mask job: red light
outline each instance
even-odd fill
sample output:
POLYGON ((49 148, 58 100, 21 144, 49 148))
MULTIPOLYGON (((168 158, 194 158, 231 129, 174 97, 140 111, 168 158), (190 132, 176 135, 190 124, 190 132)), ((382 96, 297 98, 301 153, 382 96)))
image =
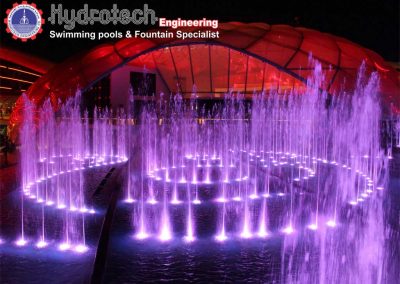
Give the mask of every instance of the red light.
POLYGON ((23 80, 15 78, 10 77, 0 76, 0 79, 4 79, 9 80, 16 81, 24 83, 33 84, 34 82, 23 80))
POLYGON ((386 72, 390 71, 390 70, 383 67, 378 64, 379 63, 374 62, 375 66, 379 71, 386 72))

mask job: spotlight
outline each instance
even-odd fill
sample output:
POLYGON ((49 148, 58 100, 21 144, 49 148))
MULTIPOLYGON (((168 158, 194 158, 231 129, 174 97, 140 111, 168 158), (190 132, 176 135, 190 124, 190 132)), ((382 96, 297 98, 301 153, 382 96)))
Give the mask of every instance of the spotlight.
POLYGON ((173 199, 170 203, 174 205, 178 205, 182 203, 183 202, 177 199, 173 199))
POLYGON ((71 247, 69 243, 63 242, 65 243, 61 243, 58 247, 59 250, 61 251, 65 251, 70 249, 71 247))
POLYGON ((89 210, 85 207, 82 207, 82 209, 81 207, 79 211, 82 213, 85 213, 89 210))
POLYGON ((290 225, 288 226, 282 230, 282 232, 288 235, 292 234, 294 231, 293 227, 290 225))
POLYGON ((216 236, 215 237, 216 240, 220 242, 223 242, 227 240, 228 239, 226 235, 223 233, 220 234, 216 236))
POLYGON ((253 193, 253 194, 250 195, 249 198, 254 200, 255 199, 259 198, 259 196, 258 195, 253 193))
POLYGON ((153 198, 150 199, 146 202, 152 205, 158 204, 157 203, 157 201, 153 198))
POLYGON ((318 228, 317 224, 311 224, 307 227, 311 230, 316 231, 318 228))
POLYGON ((139 240, 143 240, 149 237, 149 236, 146 232, 142 231, 138 233, 135 235, 135 238, 139 240))
POLYGON ((17 246, 21 247, 26 245, 27 244, 27 240, 23 238, 18 239, 15 243, 17 246))
POLYGON ((129 203, 134 203, 135 201, 135 200, 129 197, 130 198, 125 199, 124 202, 129 203))
POLYGON ((74 251, 78 253, 84 253, 88 251, 88 247, 83 244, 78 244, 80 245, 75 246, 74 251))
POLYGON ((268 235, 268 233, 264 230, 260 230, 257 234, 258 237, 262 238, 266 238, 268 235))
POLYGON ((228 202, 228 200, 224 197, 220 197, 216 199, 216 202, 223 203, 228 202))
POLYGON ((328 226, 332 228, 336 227, 336 223, 335 220, 330 220, 325 224, 328 226))
POLYGON ((159 240, 165 242, 163 241, 168 241, 172 239, 172 237, 170 233, 164 230, 163 231, 160 235, 159 238, 159 240))
POLYGON ((40 249, 43 248, 44 248, 49 244, 43 240, 41 240, 36 243, 36 247, 40 249))
POLYGON ((243 231, 240 236, 241 238, 248 239, 252 237, 252 235, 249 231, 245 230, 247 231, 243 231))
POLYGON ((187 242, 189 242, 189 243, 194 241, 195 240, 194 236, 188 235, 186 236, 184 236, 184 240, 187 242))
POLYGON ((56 207, 59 209, 65 209, 66 207, 66 205, 64 204, 60 204, 56 207))

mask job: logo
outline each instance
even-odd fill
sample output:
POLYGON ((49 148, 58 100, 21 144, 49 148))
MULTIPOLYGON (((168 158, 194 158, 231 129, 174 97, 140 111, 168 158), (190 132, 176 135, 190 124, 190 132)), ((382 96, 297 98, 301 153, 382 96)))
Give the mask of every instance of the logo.
POLYGON ((29 4, 23 0, 21 4, 15 3, 13 4, 13 8, 6 10, 7 16, 4 22, 7 26, 6 31, 12 34, 14 39, 20 39, 24 42, 30 39, 35 39, 37 34, 42 32, 42 25, 45 21, 42 17, 43 12, 39 9, 37 9, 35 3, 29 4))

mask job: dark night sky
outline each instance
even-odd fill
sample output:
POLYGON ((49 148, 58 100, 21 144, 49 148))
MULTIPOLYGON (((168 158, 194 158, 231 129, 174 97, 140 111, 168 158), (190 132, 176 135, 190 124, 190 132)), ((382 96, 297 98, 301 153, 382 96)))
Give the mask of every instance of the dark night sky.
MULTIPOLYGON (((34 2, 43 10, 46 21, 49 15, 51 3, 57 4, 62 3, 65 8, 81 9, 84 3, 88 3, 90 8, 100 9, 105 8, 110 9, 113 3, 118 4, 119 9, 126 8, 130 9, 143 8, 143 3, 148 3, 150 7, 155 10, 157 17, 195 19, 206 17, 218 19, 222 22, 232 21, 251 22, 263 22, 271 24, 287 24, 310 28, 344 37, 379 53, 388 61, 399 61, 399 0, 358 0, 336 1, 318 0, 308 1, 304 0, 292 1, 277 0, 249 1, 222 1, 218 0, 208 1, 182 1, 184 2, 161 0, 116 0, 48 1, 39 1, 34 2)), ((87 49, 102 42, 86 39, 75 40, 67 39, 49 39, 48 34, 50 29, 61 31, 61 26, 53 26, 48 23, 44 25, 44 34, 38 36, 36 40, 25 43, 12 40, 10 35, 5 32, 5 25, 1 19, 1 31, 0 36, 1 44, 58 62, 76 53, 87 49)), ((135 29, 135 25, 103 26, 98 24, 94 26, 94 30, 105 31, 135 29)), ((6 16, 6 9, 9 9, 16 0, 0 0, 0 11, 3 20, 6 16)), ((91 30, 82 26, 73 31, 91 30)), ((139 28, 145 31, 146 25, 139 28)))

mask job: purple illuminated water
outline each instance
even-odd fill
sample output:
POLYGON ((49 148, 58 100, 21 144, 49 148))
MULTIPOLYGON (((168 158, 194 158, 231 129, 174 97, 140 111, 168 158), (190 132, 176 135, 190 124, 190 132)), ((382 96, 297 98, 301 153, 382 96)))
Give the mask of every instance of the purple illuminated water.
POLYGON ((223 243, 236 239, 263 239, 280 234, 284 239, 281 270, 288 283, 336 282, 381 282, 384 259, 384 235, 375 232, 383 232, 382 191, 385 187, 388 161, 380 144, 380 127, 381 111, 378 98, 379 80, 376 74, 366 79, 361 68, 356 88, 352 93, 343 92, 332 96, 320 91, 324 77, 320 64, 316 64, 313 76, 308 80, 306 93, 287 92, 255 93, 250 105, 238 94, 228 94, 210 110, 197 110, 196 93, 188 103, 178 94, 157 106, 146 105, 140 115, 139 139, 135 142, 141 151, 140 176, 129 170, 125 195, 126 201, 135 200, 133 217, 134 237, 142 241, 167 241, 178 238, 190 242, 209 237, 196 228, 196 207, 208 206, 218 210, 217 218, 211 213, 208 222, 216 228, 211 240, 223 243), (317 255, 319 265, 310 272, 309 261, 310 255, 317 255), (271 215, 270 205, 280 201, 281 210, 271 215), (177 210, 183 217, 175 218, 177 210), (305 261, 294 261, 300 257, 305 261), (136 178, 139 182, 131 183, 136 178))
MULTIPOLYGON (((189 101, 177 94, 168 99, 163 95, 156 104, 144 104, 136 126, 124 111, 95 110, 92 118, 80 109, 80 95, 68 101, 55 114, 49 100, 38 110, 25 98, 26 109, 24 125, 21 130, 22 204, 21 232, 16 244, 23 247, 32 241, 39 249, 48 246, 48 218, 59 218, 63 224, 62 234, 57 241, 59 250, 72 250, 81 253, 88 249, 85 240, 85 224, 95 210, 88 205, 85 199, 85 182, 83 172, 87 169, 128 161, 126 183, 123 194, 123 201, 132 208, 133 238, 140 242, 159 242, 163 244, 182 239, 182 246, 206 240, 222 246, 233 241, 264 241, 269 238, 279 237, 283 239, 280 270, 282 280, 288 283, 379 283, 384 281, 384 267, 390 259, 385 247, 383 196, 387 184, 388 162, 392 154, 381 147, 380 124, 382 116, 379 98, 379 77, 374 73, 367 79, 361 66, 357 83, 353 92, 341 92, 332 96, 320 90, 325 79, 321 66, 317 62, 313 75, 309 78, 305 92, 289 91, 281 94, 276 91, 254 93, 252 101, 246 101, 241 94, 228 93, 223 101, 216 102, 211 109, 200 109, 195 92, 189 101), (25 202, 37 202, 35 215, 40 222, 24 218, 25 202), (47 212, 56 207, 62 214, 52 215, 47 212), (34 122, 37 114, 40 119, 36 130, 34 122), (206 216, 199 216, 204 211, 211 212, 206 216), (204 219, 208 229, 204 230, 204 219)), ((395 128, 397 139, 392 145, 400 146, 400 121, 395 128)))
POLYGON ((62 251, 71 249, 79 253, 84 252, 88 249, 85 238, 85 220, 90 218, 91 214, 95 213, 95 209, 88 205, 85 199, 85 184, 83 172, 89 168, 124 162, 127 160, 126 139, 126 121, 124 113, 119 113, 115 116, 107 110, 103 111, 95 110, 93 121, 89 121, 87 112, 81 113, 80 106, 80 93, 75 98, 69 100, 55 113, 49 99, 44 103, 42 107, 38 109, 25 97, 26 110, 24 114, 24 124, 21 130, 21 168, 22 172, 21 217, 21 232, 16 244, 22 246, 32 243, 38 248, 47 247, 49 241, 59 243, 58 249, 62 251), (48 240, 47 236, 53 228, 54 219, 58 219, 63 225, 62 231, 57 240, 48 240), (25 214, 23 205, 27 202, 39 204, 29 214, 25 214), (35 126, 34 120, 39 117, 39 125, 35 126), (61 212, 54 215, 54 207, 61 212), (32 219, 27 216, 37 216, 32 219), (38 223, 36 219, 41 219, 38 223))
POLYGON ((395 132, 396 134, 395 135, 397 143, 396 141, 396 147, 399 148, 400 148, 400 119, 398 119, 395 126, 395 132))

